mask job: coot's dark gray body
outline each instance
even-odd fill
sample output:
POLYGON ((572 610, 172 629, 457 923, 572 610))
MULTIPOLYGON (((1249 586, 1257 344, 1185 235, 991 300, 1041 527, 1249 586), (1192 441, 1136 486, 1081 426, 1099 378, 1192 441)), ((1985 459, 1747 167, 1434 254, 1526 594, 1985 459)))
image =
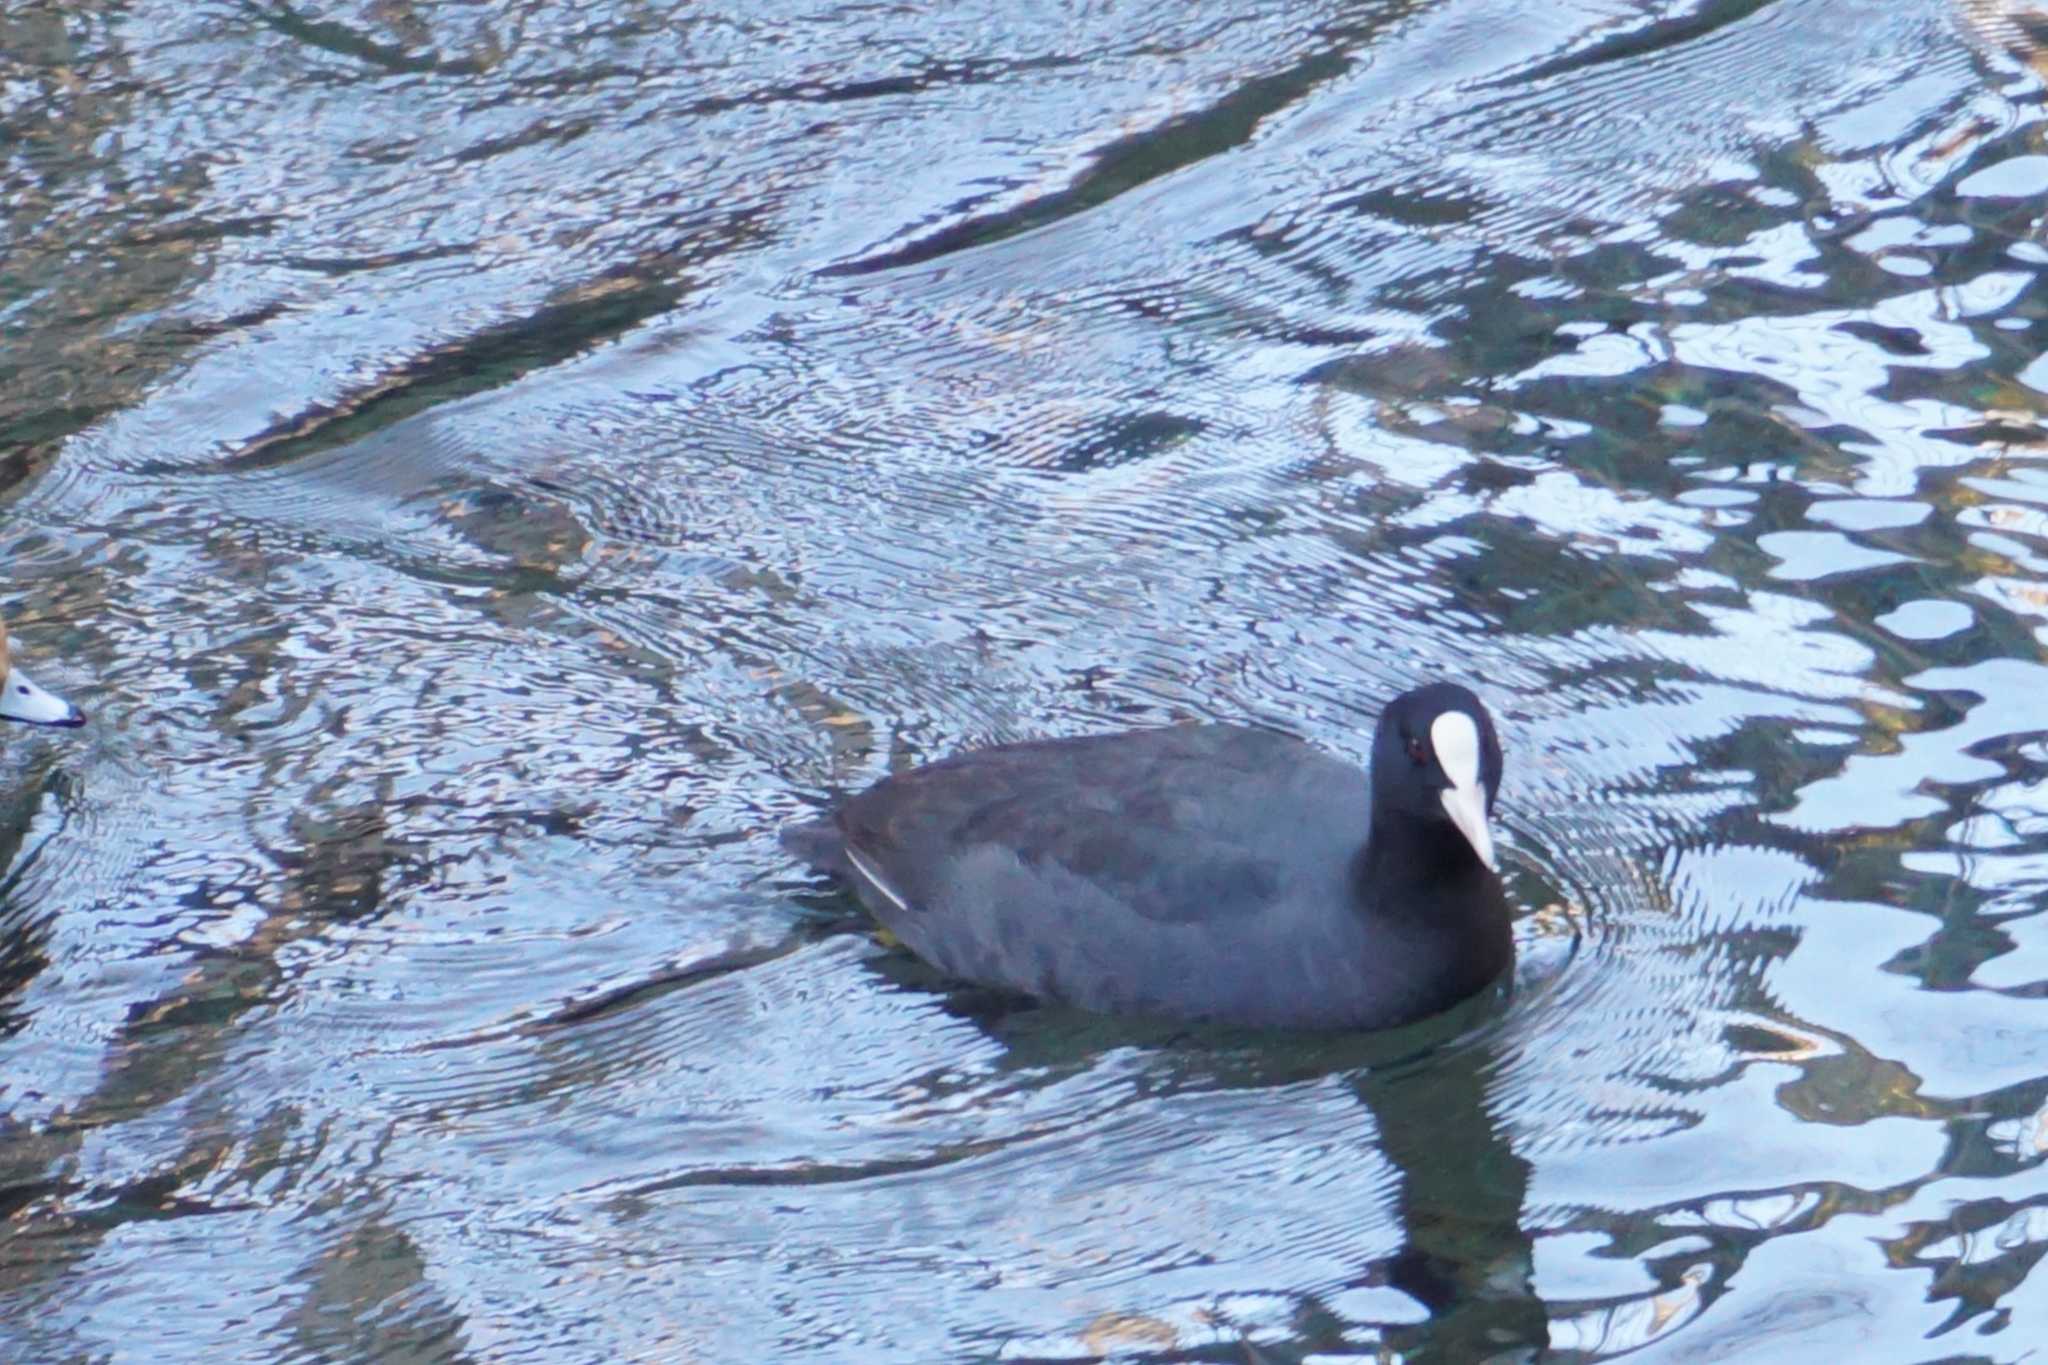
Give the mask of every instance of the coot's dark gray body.
POLYGON ((1441 1010, 1497 979, 1512 959, 1509 916, 1486 839, 1477 845, 1447 818, 1437 798, 1449 786, 1425 740, 1446 695, 1479 718, 1487 806, 1499 781, 1499 753, 1490 722, 1469 692, 1441 685, 1401 697, 1383 719, 1375 747, 1375 779, 1284 734, 1210 724, 1020 744, 969 752, 889 778, 845 802, 829 817, 785 832, 792 851, 849 882, 874 916, 922 958, 950 974, 1100 1011, 1208 1019, 1250 1026, 1375 1028, 1399 1024, 1441 1010))

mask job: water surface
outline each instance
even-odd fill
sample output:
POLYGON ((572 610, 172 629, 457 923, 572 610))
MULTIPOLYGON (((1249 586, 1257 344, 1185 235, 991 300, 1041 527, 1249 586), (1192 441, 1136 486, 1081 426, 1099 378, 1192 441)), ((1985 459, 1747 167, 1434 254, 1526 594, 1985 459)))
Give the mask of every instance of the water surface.
POLYGON ((0 1356, 37 1360, 928 1360, 2019 1359, 2048 1335, 2038 1261, 2048 1246, 2048 332, 2040 15, 1962 1, 1199 6, 336 4, 19 4, 1 20, 0 544, 18 643, 96 722, 75 736, 11 731, 0 759, 0 1356), (1385 1038, 1219 1036, 1032 1008, 953 986, 871 942, 849 904, 786 863, 773 831, 851 786, 968 744, 1198 718, 1270 722, 1358 759, 1385 698, 1439 675, 1482 689, 1510 752, 1501 819, 1524 959, 1517 988, 1385 1038))

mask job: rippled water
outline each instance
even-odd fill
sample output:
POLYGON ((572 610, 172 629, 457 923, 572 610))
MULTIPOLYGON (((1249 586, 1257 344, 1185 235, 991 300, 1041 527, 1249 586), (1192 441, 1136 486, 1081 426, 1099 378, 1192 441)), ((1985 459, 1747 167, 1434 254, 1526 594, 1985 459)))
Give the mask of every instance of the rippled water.
POLYGON ((11 730, 0 758, 0 1357, 29 1360, 1482 1359, 2017 1359, 2048 1339, 2048 1060, 2048 289, 2045 11, 1975 1, 1089 6, 27 4, 0 14, 0 426, 9 617, 40 678, 95 713, 75 736, 11 730), (1197 717, 1264 719, 1358 758, 1383 700, 1432 675, 1475 681, 1509 746, 1503 817, 1523 953, 1517 989, 1383 1038, 1216 1036, 1030 1008, 955 987, 870 941, 850 905, 787 864, 773 831, 838 791, 965 744, 1197 717))

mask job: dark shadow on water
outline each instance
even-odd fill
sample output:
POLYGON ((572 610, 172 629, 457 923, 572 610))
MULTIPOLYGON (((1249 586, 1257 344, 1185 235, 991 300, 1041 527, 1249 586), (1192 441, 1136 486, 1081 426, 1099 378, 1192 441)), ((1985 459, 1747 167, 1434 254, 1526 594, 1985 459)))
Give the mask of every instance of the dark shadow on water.
POLYGON ((37 976, 49 966, 48 942, 53 911, 47 906, 22 903, 16 892, 24 877, 36 864, 45 844, 65 829, 64 800, 70 789, 60 769, 50 768, 38 780, 0 789, 0 867, 6 870, 0 878, 0 1038, 16 1031, 27 1018, 18 1004, 37 976), (36 815, 46 802, 58 813, 47 830, 32 833, 36 815))
POLYGON ((1549 1346, 1547 1311, 1532 1285, 1533 1242, 1521 1223, 1532 1168, 1513 1148, 1489 1105, 1488 1084, 1496 1060, 1486 1033, 1467 1046, 1444 1047, 1406 1063, 1369 1072, 1359 1078, 1359 1095, 1378 1118, 1381 1148, 1400 1173, 1398 1201, 1405 1246, 1371 1273, 1430 1309, 1429 1322, 1388 1329, 1385 1340, 1409 1360, 1465 1361, 1534 1358, 1549 1346))
POLYGON ((1084 1071, 1112 1051, 1132 1049, 1152 1055, 1141 1084, 1153 1095, 1193 1091, 1272 1088, 1343 1074, 1375 1121, 1373 1142, 1397 1172, 1391 1215, 1403 1232, 1399 1251, 1362 1262, 1345 1288, 1398 1290, 1429 1313, 1424 1322, 1349 1323, 1306 1294, 1296 1308, 1293 1341, 1167 1351, 1129 1357, 1157 1361, 1242 1360, 1277 1363, 1327 1351, 1357 1352, 1360 1328, 1377 1328, 1383 1346, 1409 1361, 1534 1360, 1549 1347, 1548 1315, 1532 1284, 1533 1240, 1521 1222, 1532 1167, 1514 1151, 1489 1095, 1510 988, 1500 984, 1445 1013, 1403 1028, 1367 1033, 1259 1031, 1091 1014, 1007 992, 953 983, 901 950, 879 956, 872 966, 904 989, 940 992, 947 1012, 969 1020, 1005 1046, 1005 1066, 1058 1078, 1084 1071))

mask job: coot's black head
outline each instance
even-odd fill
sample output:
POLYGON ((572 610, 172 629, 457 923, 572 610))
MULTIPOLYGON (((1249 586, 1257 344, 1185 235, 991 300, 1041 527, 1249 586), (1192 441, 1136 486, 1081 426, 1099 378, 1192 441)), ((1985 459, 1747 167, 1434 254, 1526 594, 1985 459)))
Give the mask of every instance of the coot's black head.
POLYGON ((1454 684, 1438 683, 1414 689, 1394 699, 1382 714, 1375 739, 1371 775, 1376 829, 1384 812, 1397 811, 1457 830, 1486 867, 1495 866, 1489 823, 1502 774, 1502 753, 1491 717, 1472 691, 1454 684))

